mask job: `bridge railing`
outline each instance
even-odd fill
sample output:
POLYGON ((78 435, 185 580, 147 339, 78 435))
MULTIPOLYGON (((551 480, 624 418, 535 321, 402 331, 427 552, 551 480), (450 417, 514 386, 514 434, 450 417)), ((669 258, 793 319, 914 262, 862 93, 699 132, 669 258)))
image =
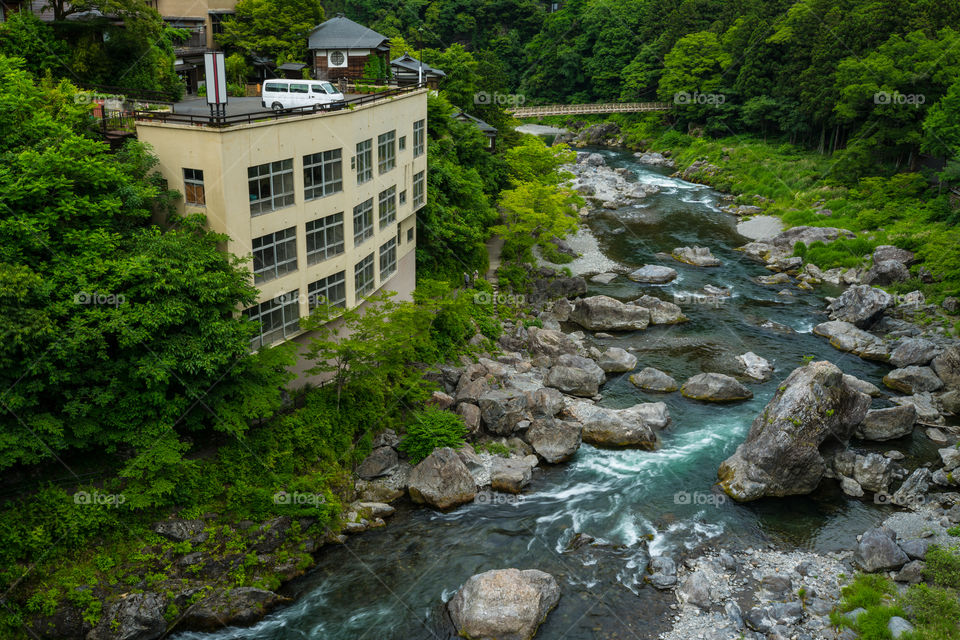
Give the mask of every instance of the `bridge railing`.
POLYGON ((516 117, 532 117, 550 115, 585 114, 655 111, 663 111, 672 109, 672 104, 660 102, 650 102, 648 103, 608 103, 586 104, 574 104, 566 105, 562 104, 533 106, 529 107, 515 107, 507 110, 516 117))

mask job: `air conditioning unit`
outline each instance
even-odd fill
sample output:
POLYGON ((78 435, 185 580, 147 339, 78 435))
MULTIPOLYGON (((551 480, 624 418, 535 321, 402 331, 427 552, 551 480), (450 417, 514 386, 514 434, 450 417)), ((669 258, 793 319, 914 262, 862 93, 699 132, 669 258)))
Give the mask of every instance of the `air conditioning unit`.
POLYGON ((344 68, 348 66, 348 55, 347 51, 341 50, 333 50, 328 52, 328 67, 333 68, 344 68))

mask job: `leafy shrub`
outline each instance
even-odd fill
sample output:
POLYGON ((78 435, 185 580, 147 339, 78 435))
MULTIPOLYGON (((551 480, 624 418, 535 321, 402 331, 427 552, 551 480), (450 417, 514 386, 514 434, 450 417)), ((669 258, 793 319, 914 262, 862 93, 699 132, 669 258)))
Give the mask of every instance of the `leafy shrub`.
POLYGON ((928 550, 925 560, 927 564, 923 575, 938 585, 956 589, 960 589, 960 555, 938 546, 933 546, 928 550))
POLYGON ((450 447, 456 449, 463 446, 468 430, 459 416, 450 412, 432 407, 416 412, 412 415, 413 421, 407 428, 406 434, 399 446, 400 450, 407 454, 414 464, 418 463, 439 447, 450 447))

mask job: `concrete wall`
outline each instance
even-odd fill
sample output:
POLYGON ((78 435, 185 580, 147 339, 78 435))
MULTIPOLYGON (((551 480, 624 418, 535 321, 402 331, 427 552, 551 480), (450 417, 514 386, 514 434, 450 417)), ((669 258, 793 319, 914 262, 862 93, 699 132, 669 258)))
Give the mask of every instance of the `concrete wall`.
POLYGON ((159 161, 158 169, 173 189, 183 192, 183 168, 203 169, 206 205, 201 207, 179 204, 180 213, 205 213, 211 229, 229 235, 227 250, 239 256, 251 256, 252 238, 296 226, 298 267, 293 273, 259 284, 261 302, 299 289, 302 318, 308 315, 307 286, 319 279, 345 270, 347 307, 360 303, 354 292, 354 264, 374 252, 375 289, 388 286, 408 295, 415 277, 412 266, 416 240, 408 241, 407 230, 415 227, 412 192, 414 173, 426 170, 426 154, 413 158, 413 122, 426 118, 426 90, 422 90, 347 110, 290 117, 221 129, 154 122, 137 122, 138 139, 151 145, 159 161), (251 218, 249 203, 247 169, 251 166, 293 158, 294 205, 251 218), (343 191, 318 199, 304 202, 303 156, 333 149, 342 149, 343 191), (305 222, 340 212, 344 214, 345 253, 311 266, 307 266, 305 222), (406 149, 397 151, 395 168, 381 175, 377 169, 376 136, 395 129, 397 140, 406 135, 406 149), (376 206, 378 193, 392 186, 407 193, 406 203, 397 205, 397 221, 380 230, 376 206), (374 236, 355 247, 353 241, 353 207, 370 198, 374 199, 374 236), (358 185, 351 163, 358 142, 372 138, 374 179, 358 185), (399 228, 401 238, 397 246, 398 271, 384 283, 379 280, 379 247, 397 234, 399 228), (409 273, 403 273, 402 265, 408 265, 409 273))

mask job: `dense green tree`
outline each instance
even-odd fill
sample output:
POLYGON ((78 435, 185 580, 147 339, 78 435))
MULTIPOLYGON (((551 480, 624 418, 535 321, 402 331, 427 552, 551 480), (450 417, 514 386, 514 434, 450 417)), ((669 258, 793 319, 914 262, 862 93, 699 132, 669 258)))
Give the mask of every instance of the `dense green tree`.
POLYGON ((253 54, 266 57, 280 64, 287 61, 307 62, 308 34, 325 19, 324 9, 318 0, 238 0, 233 18, 223 21, 223 33, 216 36, 218 42, 230 51, 238 51, 246 55, 253 54))

